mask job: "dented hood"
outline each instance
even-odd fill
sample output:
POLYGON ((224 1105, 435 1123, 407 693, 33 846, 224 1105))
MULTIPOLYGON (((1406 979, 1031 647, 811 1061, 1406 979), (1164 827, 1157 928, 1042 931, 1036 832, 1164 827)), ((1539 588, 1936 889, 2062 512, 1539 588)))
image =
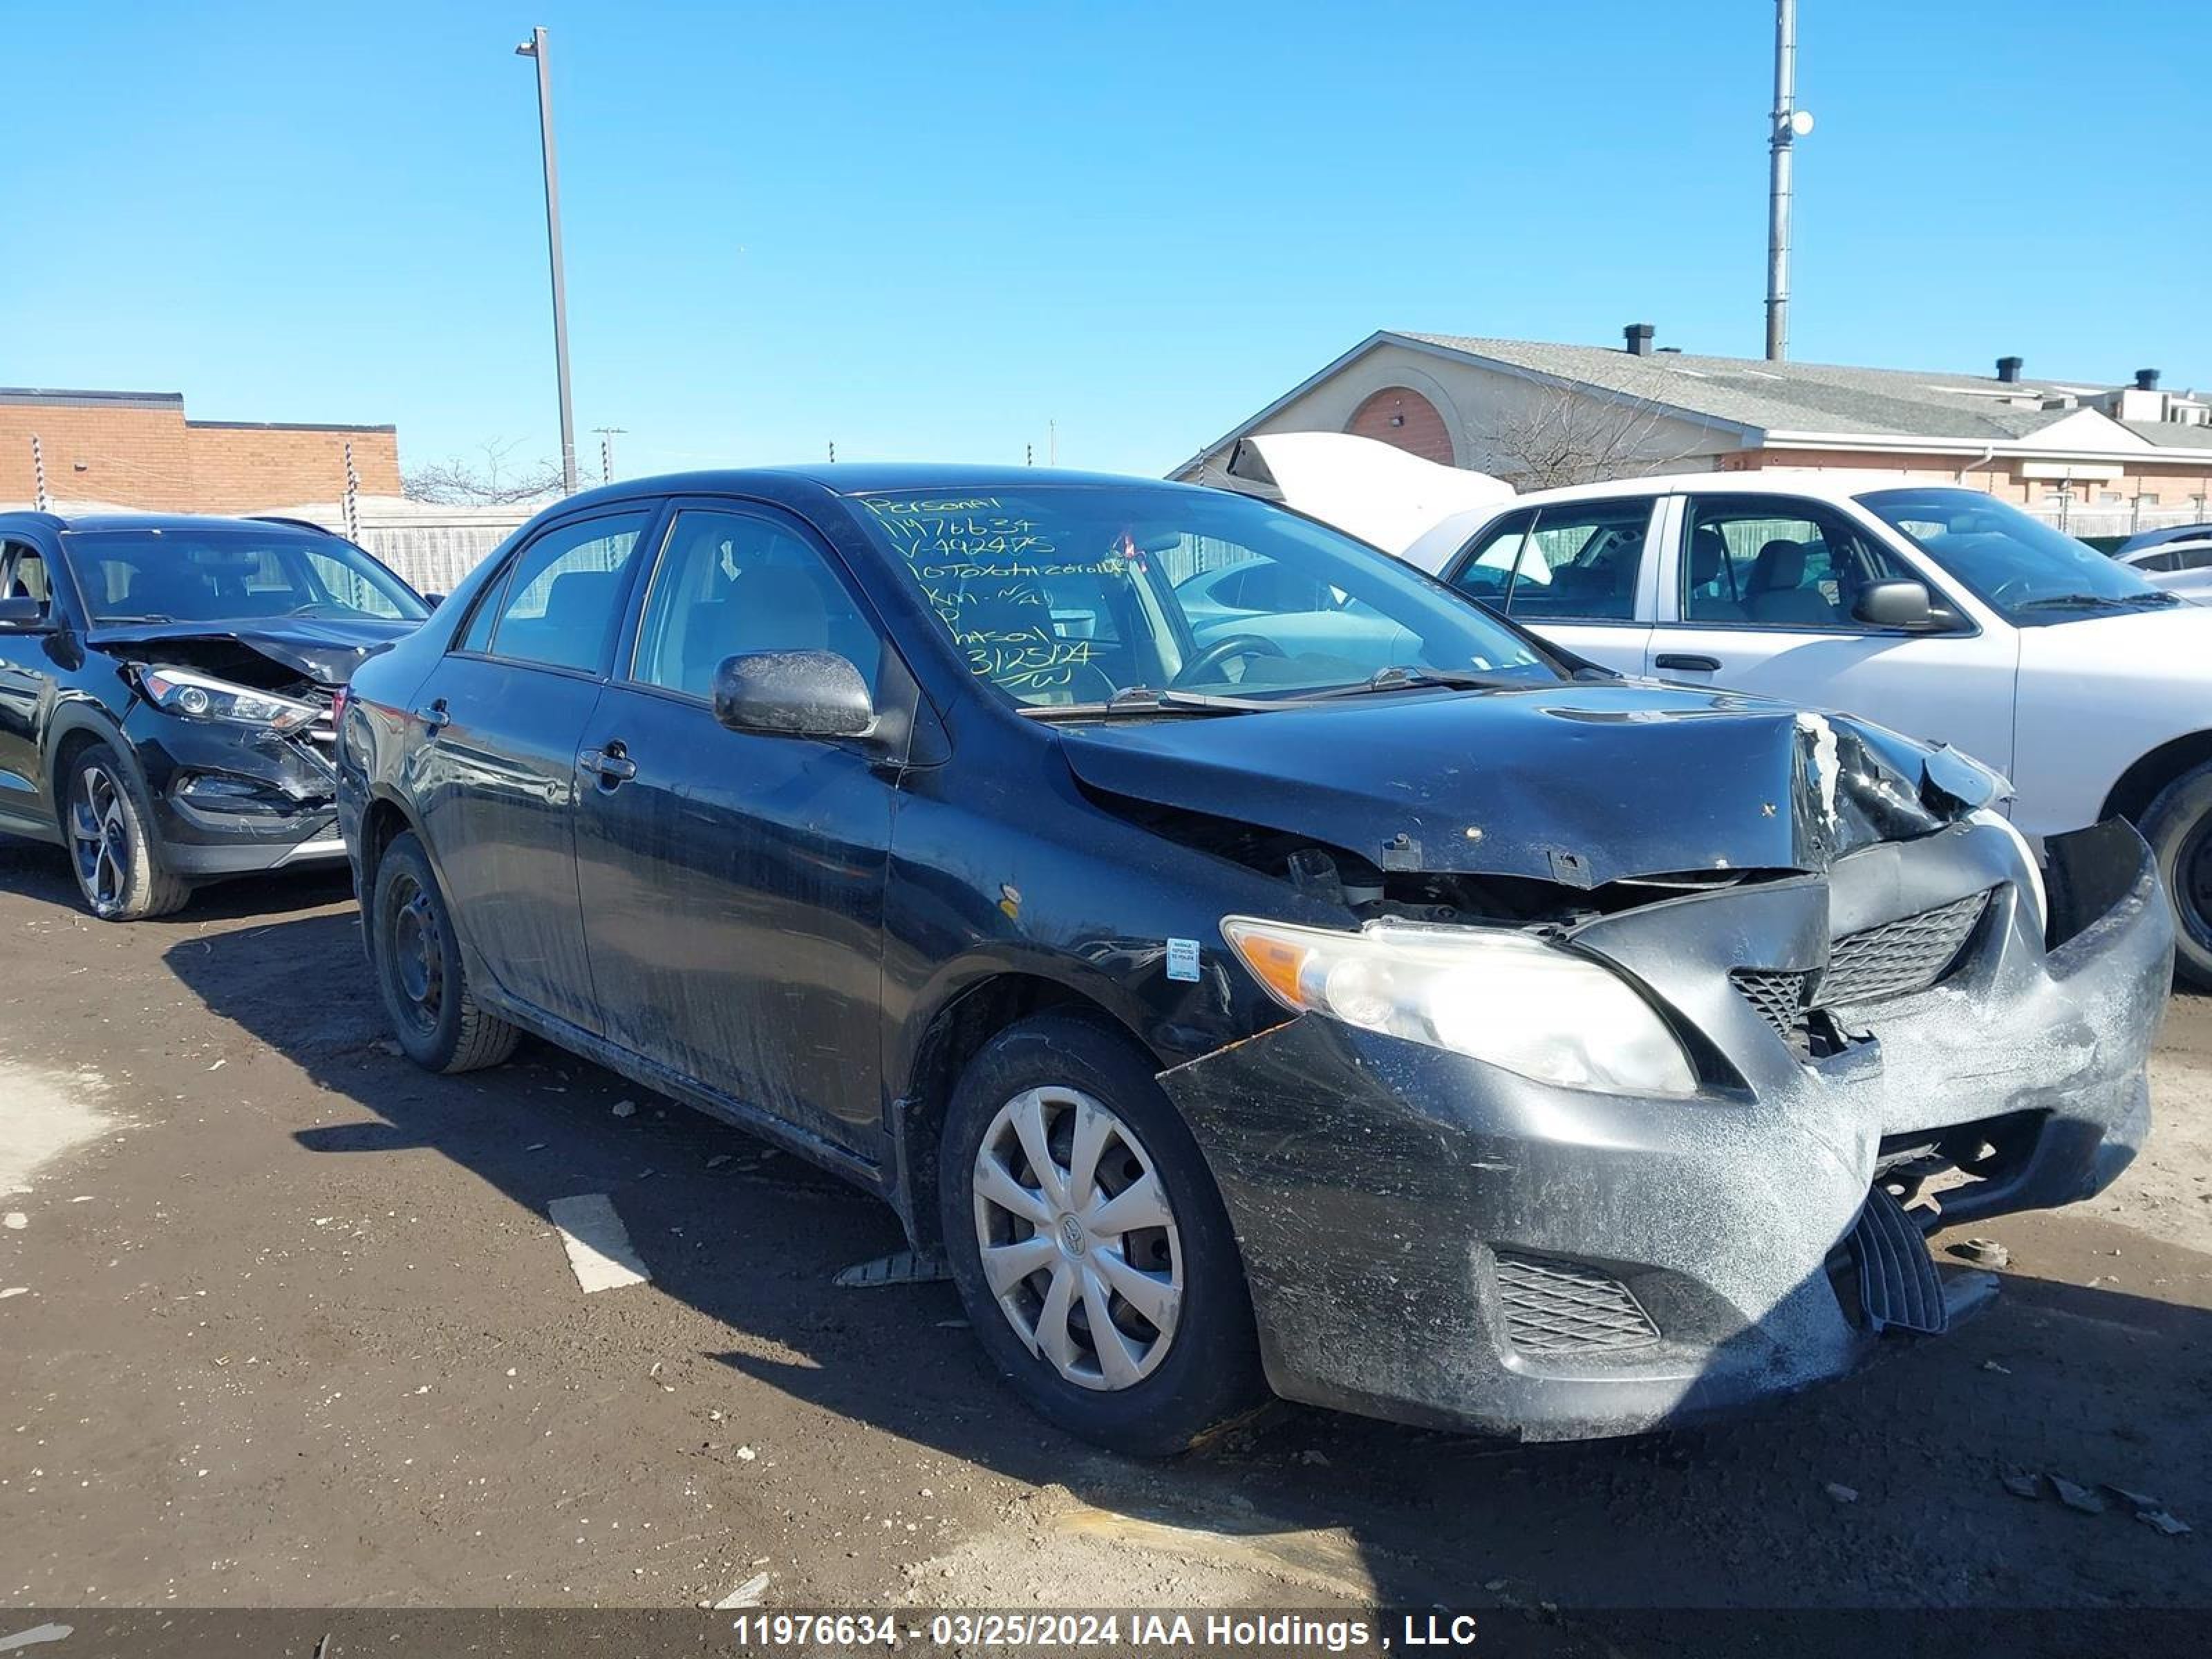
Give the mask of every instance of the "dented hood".
POLYGON ((243 647, 320 684, 333 686, 347 683, 363 661, 386 649, 421 625, 414 621, 283 617, 208 623, 117 623, 97 626, 88 632, 88 643, 106 650, 120 649, 153 659, 168 651, 181 667, 205 664, 208 653, 231 654, 243 647))
POLYGON ((2003 793, 2002 781, 1969 760, 1844 716, 1815 716, 1764 698, 1620 683, 1448 694, 1388 694, 1253 714, 1056 727, 1067 765, 1091 791, 1279 830, 1358 854, 1385 870, 1526 877, 1581 885, 1723 869, 1817 870, 1855 847, 1929 832, 2003 793))

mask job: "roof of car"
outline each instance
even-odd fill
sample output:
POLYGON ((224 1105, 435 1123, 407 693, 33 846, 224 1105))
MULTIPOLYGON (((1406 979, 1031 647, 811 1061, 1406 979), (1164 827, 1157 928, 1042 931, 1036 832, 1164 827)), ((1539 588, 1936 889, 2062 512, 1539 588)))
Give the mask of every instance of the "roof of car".
POLYGON ((178 514, 101 512, 74 514, 29 512, 0 514, 0 525, 28 521, 52 529, 73 532, 217 530, 264 532, 272 527, 309 531, 319 535, 331 534, 302 520, 253 518, 178 514))
POLYGON ((1115 486, 1180 490, 1200 488, 1159 479, 1054 468, 918 463, 843 462, 699 471, 634 478, 583 493, 560 505, 661 495, 744 493, 759 489, 778 494, 794 484, 812 484, 837 495, 848 496, 883 492, 917 490, 975 492, 1044 486, 1115 486))
POLYGON ((1655 475, 1528 491, 1498 506, 1498 514, 1522 506, 1549 502, 1696 492, 1806 496, 1826 501, 1844 501, 1875 489, 1905 487, 1946 487, 1905 475, 1857 471, 1825 471, 1774 469, 1741 471, 1707 471, 1655 475))

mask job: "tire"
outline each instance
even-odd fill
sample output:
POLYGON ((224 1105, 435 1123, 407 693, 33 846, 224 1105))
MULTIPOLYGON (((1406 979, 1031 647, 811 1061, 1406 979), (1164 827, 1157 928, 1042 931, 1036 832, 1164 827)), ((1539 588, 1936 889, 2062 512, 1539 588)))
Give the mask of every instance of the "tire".
POLYGON ((456 1074, 495 1066, 509 1058, 520 1035, 516 1027, 481 1007, 472 994, 447 905, 418 838, 409 831, 394 839, 378 863, 370 912, 373 964, 386 1012, 401 1048, 416 1064, 436 1073, 456 1074))
POLYGON ((1048 1013, 1013 1024, 985 1044, 957 1085, 939 1148, 941 1218, 948 1264, 980 1342, 1017 1392, 1048 1421, 1107 1449, 1144 1458, 1171 1455, 1267 1399, 1242 1262, 1218 1193, 1189 1131, 1155 1081, 1148 1058, 1119 1034, 1082 1018, 1048 1013), (1041 1136, 1054 1170, 1049 1189, 1023 1148, 1041 1136), (1080 1161, 1093 1171, 1091 1201, 1078 1206, 1071 1183, 1080 1161), (1103 1299, 1114 1336, 1111 1347, 1098 1342, 1091 1311, 1103 1299), (1142 1224, 1164 1215, 1165 1224, 1101 1229, 1099 1217, 1142 1224), (1134 1198, 1149 1175, 1157 1202, 1134 1198), (1021 1252, 983 1263, 988 1248, 1021 1252), (1079 1157, 1079 1130, 1091 1156, 1079 1157))
POLYGON ((2175 911, 2176 969, 2183 981, 2196 990, 2212 991, 2212 762, 2182 774, 2158 794, 2141 819, 2140 830, 2150 845, 2175 911))
POLYGON ((134 921, 169 915, 182 908, 190 897, 191 886, 167 870, 155 843, 150 804, 137 770, 111 746, 101 742, 82 750, 71 759, 63 782, 62 831, 80 892, 91 913, 105 921, 134 921))

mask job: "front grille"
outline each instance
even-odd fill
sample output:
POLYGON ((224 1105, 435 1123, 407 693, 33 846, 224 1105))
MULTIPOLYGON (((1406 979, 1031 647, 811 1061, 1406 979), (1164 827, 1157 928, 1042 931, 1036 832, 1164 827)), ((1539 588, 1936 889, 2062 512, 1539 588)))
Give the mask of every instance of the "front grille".
POLYGON ((1495 1253, 1496 1278, 1505 1315, 1507 1337, 1516 1349, 1531 1354, 1568 1354, 1626 1351, 1652 1346, 1661 1340, 1656 1327, 1625 1284, 1579 1265, 1501 1250, 1495 1253))
POLYGON ((1787 970, 1739 969, 1730 971, 1729 981, 1751 1005, 1754 1012, 1786 1042, 1792 1041, 1806 1010, 1806 988, 1811 976, 1808 974, 1787 970))
POLYGON ((1952 966, 1989 905, 1990 889, 1951 902, 1837 939, 1832 945, 1829 965, 1820 983, 1816 999, 1823 1006, 1871 1001, 1923 990, 1940 981, 1952 966))

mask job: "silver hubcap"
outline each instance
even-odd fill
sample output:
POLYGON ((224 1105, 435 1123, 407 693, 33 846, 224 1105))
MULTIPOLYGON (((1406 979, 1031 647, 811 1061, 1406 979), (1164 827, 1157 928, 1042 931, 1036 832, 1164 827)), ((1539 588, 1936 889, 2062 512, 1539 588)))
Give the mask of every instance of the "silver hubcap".
POLYGON ((104 768, 91 765, 80 773, 70 816, 70 827, 76 871, 87 897, 98 910, 117 908, 122 902, 129 883, 130 840, 118 783, 104 768))
POLYGON ((1024 1091, 1000 1109, 981 1141, 973 1173, 974 1215, 983 1273, 998 1305, 1025 1346, 1072 1383, 1100 1391, 1130 1388, 1157 1369, 1176 1335, 1183 1289, 1183 1264, 1176 1222, 1151 1157, 1128 1126, 1096 1099, 1072 1088, 1048 1087, 1024 1091))

